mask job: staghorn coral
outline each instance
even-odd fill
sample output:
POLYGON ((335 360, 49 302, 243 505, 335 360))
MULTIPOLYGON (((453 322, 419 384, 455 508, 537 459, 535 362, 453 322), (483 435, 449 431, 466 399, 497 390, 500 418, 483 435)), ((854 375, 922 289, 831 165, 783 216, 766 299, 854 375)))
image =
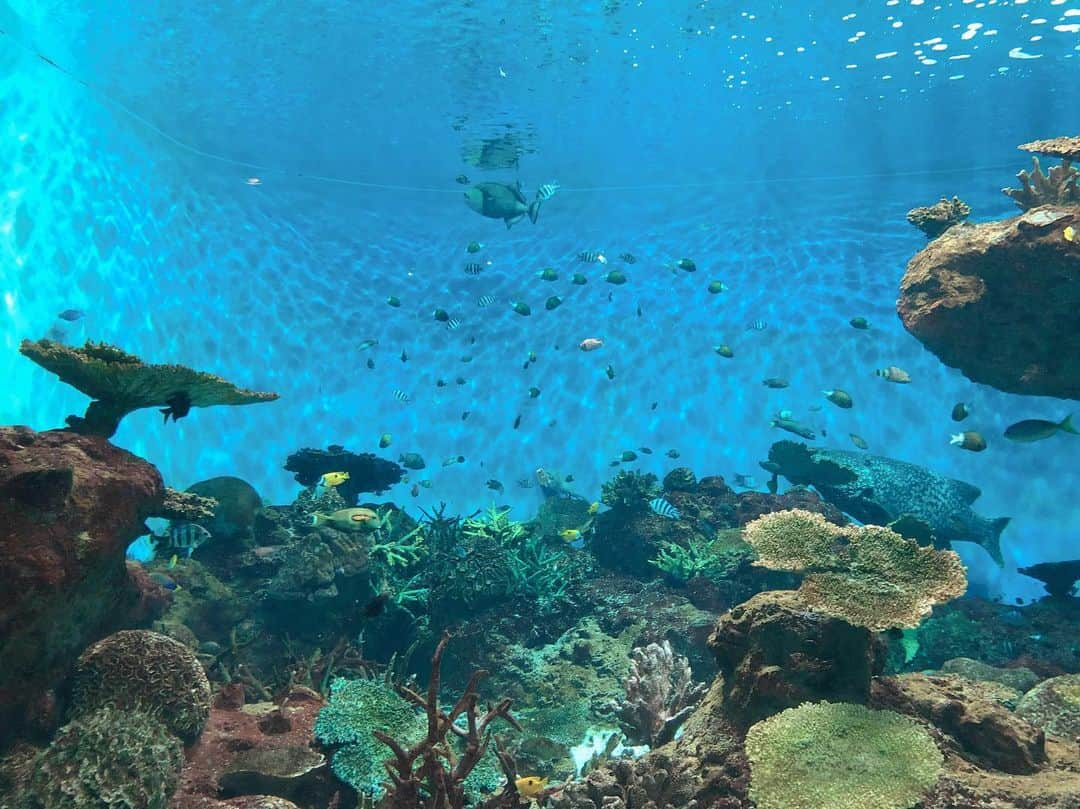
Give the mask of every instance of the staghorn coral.
POLYGON ((661 541, 657 556, 648 562, 669 576, 680 581, 687 581, 696 576, 704 576, 711 579, 725 578, 741 567, 743 563, 753 558, 753 551, 742 539, 739 529, 720 530, 710 539, 695 533, 690 535, 685 545, 669 541, 661 541))
POLYGON ((907 221, 919 229, 929 238, 935 238, 951 227, 965 220, 971 213, 971 208, 958 197, 954 196, 951 200, 943 196, 940 201, 930 206, 918 207, 911 210, 907 213, 907 221))
POLYGON ((182 644, 166 636, 146 630, 125 630, 106 637, 90 647, 80 656, 75 671, 73 713, 78 716, 105 706, 126 710, 144 711, 158 718, 173 733, 189 743, 198 737, 209 715, 211 693, 207 678, 194 653, 182 644))
POLYGON ((1063 158, 1061 164, 1050 168, 1048 174, 1043 173, 1037 156, 1032 156, 1033 168, 1031 172, 1022 170, 1016 175, 1022 186, 1018 189, 1005 188, 1001 191, 1012 199, 1023 212, 1044 205, 1067 205, 1080 203, 1080 190, 1077 185, 1080 172, 1072 166, 1070 158, 1063 158))
POLYGON ((644 647, 635 647, 631 652, 631 669, 624 685, 626 693, 624 700, 611 705, 619 719, 623 730, 629 740, 636 744, 646 744, 654 749, 673 739, 679 728, 703 697, 707 688, 705 683, 694 683, 687 658, 675 653, 666 638, 662 643, 652 643, 644 647))
POLYGON ((106 705, 77 718, 61 729, 52 743, 37 759, 24 804, 29 809, 165 809, 177 786, 184 759, 182 743, 159 723, 142 712, 106 705))
POLYGON ((867 809, 911 809, 938 780, 944 758, 928 733, 916 721, 889 711, 875 711, 853 704, 819 702, 792 707, 749 728, 745 746, 751 769, 750 796, 759 809, 867 809))
POLYGON ((124 416, 138 409, 150 407, 172 407, 172 398, 183 395, 192 408, 217 405, 238 405, 272 401, 280 397, 275 393, 259 392, 242 389, 217 376, 176 365, 152 365, 109 344, 87 342, 83 348, 75 348, 49 340, 23 340, 19 352, 92 399, 83 417, 68 416, 66 420, 71 430, 77 433, 112 437, 124 416))
POLYGON ((935 604, 946 602, 963 594, 966 589, 966 571, 955 552, 923 547, 887 528, 872 525, 840 527, 827 522, 821 515, 799 509, 766 515, 745 526, 744 537, 759 555, 756 565, 778 570, 801 571, 806 574, 798 592, 811 608, 871 630, 917 626, 935 604))

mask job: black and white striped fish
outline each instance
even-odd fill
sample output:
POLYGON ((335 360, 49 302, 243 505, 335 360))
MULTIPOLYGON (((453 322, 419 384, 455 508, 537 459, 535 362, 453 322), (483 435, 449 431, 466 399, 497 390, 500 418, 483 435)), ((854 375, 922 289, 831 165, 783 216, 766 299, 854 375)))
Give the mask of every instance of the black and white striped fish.
POLYGON ((412 401, 410 396, 401 390, 396 388, 393 392, 394 398, 399 401, 404 403, 408 403, 412 401))
POLYGON ((477 301, 477 306, 482 308, 490 305, 495 302, 495 298, 490 295, 484 295, 479 297, 477 301))
POLYGON ((189 559, 193 551, 211 539, 212 535, 207 529, 197 524, 189 522, 171 524, 167 533, 160 535, 153 535, 152 540, 156 551, 161 552, 185 553, 189 559))
POLYGON ((597 251, 583 251, 577 255, 577 259, 583 263, 596 263, 607 264, 607 258, 601 253, 597 251))
POLYGON ((483 267, 480 263, 474 262, 470 262, 465 265, 464 270, 465 274, 474 276, 479 275, 483 271, 483 267))
POLYGON ((452 331, 457 329, 461 325, 459 321, 454 318, 450 318, 446 323, 447 330, 452 331))
POLYGON ((545 201, 553 197, 560 188, 561 187, 558 182, 552 181, 553 182, 543 184, 538 188, 536 196, 540 201, 545 201))
POLYGON ((666 500, 658 497, 649 501, 649 506, 652 511, 658 515, 670 519, 679 519, 682 513, 666 500))
POLYGON ((765 331, 768 327, 767 322, 761 319, 756 319, 747 325, 747 331, 765 331))

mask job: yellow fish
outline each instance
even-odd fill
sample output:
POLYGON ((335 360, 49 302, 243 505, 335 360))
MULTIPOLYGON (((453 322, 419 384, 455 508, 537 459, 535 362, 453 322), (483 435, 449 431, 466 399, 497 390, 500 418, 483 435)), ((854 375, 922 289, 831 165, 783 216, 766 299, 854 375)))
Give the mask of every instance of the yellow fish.
POLYGON ((587 513, 590 515, 595 515, 598 511, 601 503, 593 501, 589 506, 587 513))
POLYGON ((519 795, 525 798, 532 798, 538 796, 543 790, 548 783, 548 779, 535 776, 526 776, 515 779, 515 786, 519 795))
POLYGON ((1071 225, 1064 227, 1063 234, 1064 239, 1070 242, 1075 242, 1076 238, 1076 229, 1071 225))
POLYGON ((348 472, 328 472, 320 477, 319 485, 326 487, 335 487, 340 485, 351 478, 348 472))
POLYGON ((569 543, 578 540, 581 536, 582 532, 578 529, 565 529, 559 532, 560 538, 569 543))
POLYGON ((178 554, 173 554, 168 564, 168 569, 175 569, 178 561, 178 554))

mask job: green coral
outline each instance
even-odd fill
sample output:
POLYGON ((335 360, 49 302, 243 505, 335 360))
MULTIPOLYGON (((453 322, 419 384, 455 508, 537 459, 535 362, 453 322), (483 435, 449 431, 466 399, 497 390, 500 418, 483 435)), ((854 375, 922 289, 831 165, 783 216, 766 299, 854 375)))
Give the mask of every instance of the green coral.
POLYGON ((159 717, 169 730, 187 742, 195 741, 209 716, 211 694, 209 683, 201 665, 192 651, 177 641, 164 635, 146 630, 127 630, 110 635, 88 648, 79 658, 76 668, 73 705, 75 714, 91 711, 103 706, 142 711, 159 717))
POLYGON ((601 502, 612 508, 623 508, 629 510, 644 510, 648 506, 649 501, 659 496, 661 492, 656 475, 649 473, 622 470, 614 478, 602 485, 601 502))
POLYGON ((739 529, 718 531, 711 539, 694 533, 685 545, 666 540, 661 542, 657 556, 649 562, 672 578, 685 581, 698 576, 703 576, 716 580, 729 576, 745 562, 753 557, 753 552, 749 545, 741 540, 739 529))
POLYGON ((34 809, 165 809, 177 785, 184 759, 182 743, 158 721, 144 713, 106 705, 80 716, 61 729, 52 743, 37 759, 28 790, 28 805, 34 809))
POLYGON ((852 703, 808 703, 782 712, 752 726, 746 735, 746 751, 751 767, 750 796, 759 809, 911 809, 935 783, 942 770, 943 756, 925 729, 913 720, 889 711, 874 711, 852 703))
POLYGON ((509 519, 509 509, 502 509, 492 506, 482 516, 466 519, 463 524, 462 530, 465 537, 474 542, 485 540, 490 540, 504 547, 517 545, 527 532, 523 523, 509 519))
POLYGON ((934 606, 962 595, 966 589, 966 570, 955 552, 922 546, 883 526, 835 526, 819 514, 801 510, 791 510, 764 515, 745 526, 744 537, 758 554, 756 565, 778 570, 803 572, 805 576, 799 592, 809 605, 824 613, 875 631, 917 626, 934 606))
POLYGON ((395 691, 391 684, 381 679, 357 679, 335 678, 331 684, 329 703, 320 711, 315 727, 315 736, 323 744, 340 747, 332 757, 332 769, 336 776, 359 792, 378 798, 383 794, 383 782, 387 777, 382 763, 391 757, 390 750, 372 736, 373 730, 382 730, 406 746, 416 743, 426 735, 427 719, 395 691))

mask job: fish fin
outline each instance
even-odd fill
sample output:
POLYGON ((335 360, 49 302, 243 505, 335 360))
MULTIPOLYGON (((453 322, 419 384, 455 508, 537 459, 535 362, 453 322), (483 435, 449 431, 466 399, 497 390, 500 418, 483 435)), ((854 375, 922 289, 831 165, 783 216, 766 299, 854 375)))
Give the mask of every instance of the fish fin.
POLYGON ((964 481, 952 480, 958 494, 967 505, 970 505, 981 496, 981 491, 978 487, 964 481))
POLYGON ((531 222, 535 224, 537 220, 541 202, 541 200, 538 196, 528 207, 528 215, 531 222))
POLYGON ((312 526, 319 526, 325 519, 324 515, 316 513, 312 514, 311 523, 312 526))
POLYGON ((163 423, 167 423, 172 412, 172 407, 168 408, 163 408, 158 411, 163 414, 163 423))
POLYGON ((1072 422, 1073 414, 1071 414, 1058 424, 1058 430, 1076 435, 1080 435, 1080 430, 1072 422))
POLYGON ((990 520, 990 534, 986 539, 985 543, 980 543, 987 551, 1000 568, 1004 568, 1004 561, 1000 546, 1000 536, 1004 529, 1011 522, 1011 517, 1003 517, 990 520))

